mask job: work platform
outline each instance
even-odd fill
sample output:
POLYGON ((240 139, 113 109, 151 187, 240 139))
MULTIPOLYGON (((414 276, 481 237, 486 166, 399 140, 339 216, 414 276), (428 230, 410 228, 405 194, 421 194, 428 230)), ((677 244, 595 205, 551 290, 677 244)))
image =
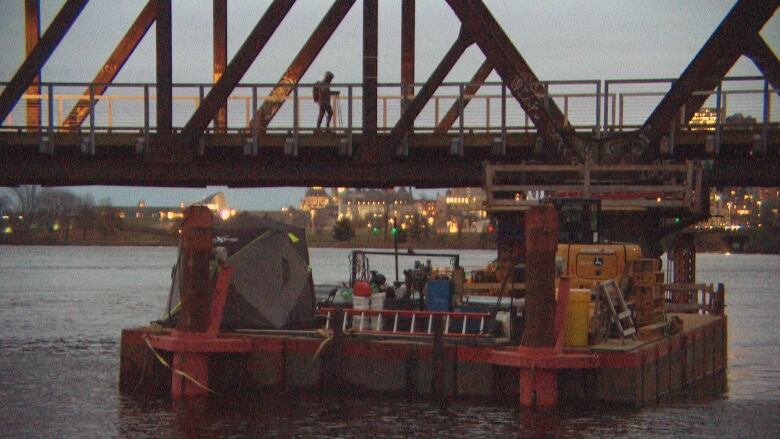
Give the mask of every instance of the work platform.
POLYGON ((679 334, 650 341, 612 341, 587 348, 566 348, 561 356, 526 356, 515 346, 508 346, 505 338, 476 343, 445 338, 442 360, 436 360, 431 339, 362 334, 345 335, 337 352, 322 347, 325 338, 322 332, 304 331, 233 332, 220 334, 219 341, 207 346, 196 342, 189 343, 173 337, 174 331, 156 326, 123 330, 122 336, 120 390, 128 394, 170 393, 173 380, 186 380, 163 365, 150 346, 169 364, 174 364, 173 356, 195 352, 208 353, 209 368, 208 387, 217 394, 230 394, 236 390, 266 392, 312 391, 332 389, 334 382, 341 385, 340 391, 353 395, 372 393, 403 395, 432 395, 434 381, 443 383, 442 396, 448 399, 477 397, 498 401, 511 401, 517 398, 520 387, 519 368, 531 367, 558 371, 558 395, 561 401, 644 406, 685 391, 700 383, 715 394, 723 390, 727 360, 725 316, 676 314, 684 324, 679 334), (434 367, 434 361, 441 361, 442 368, 434 367))

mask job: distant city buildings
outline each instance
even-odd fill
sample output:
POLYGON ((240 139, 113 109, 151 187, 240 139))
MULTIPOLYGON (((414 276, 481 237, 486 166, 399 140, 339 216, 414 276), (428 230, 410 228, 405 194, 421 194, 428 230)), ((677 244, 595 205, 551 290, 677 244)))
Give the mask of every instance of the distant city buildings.
MULTIPOLYGON (((116 213, 118 217, 128 221, 133 221, 151 223, 159 223, 162 225, 170 225, 182 220, 187 204, 181 201, 178 206, 148 206, 142 198, 135 206, 125 206, 111 207, 116 213)), ((216 215, 224 220, 228 219, 236 214, 236 210, 229 207, 223 192, 217 192, 194 204, 204 205, 216 215)))
POLYGON ((721 191, 711 191, 709 200, 711 216, 709 220, 698 225, 700 229, 714 229, 734 231, 753 228, 780 228, 780 217, 778 211, 780 207, 780 188, 728 188, 721 191))
POLYGON ((330 193, 321 187, 311 187, 306 192, 300 203, 300 210, 296 213, 292 207, 282 208, 283 218, 290 222, 304 214, 309 218, 306 225, 312 229, 323 229, 332 228, 337 221, 345 218, 351 221, 356 228, 383 228, 397 221, 402 230, 418 229, 436 233, 456 233, 460 231, 479 232, 486 230, 489 221, 484 206, 485 197, 482 188, 461 188, 451 189, 431 200, 424 197, 416 199, 410 189, 403 187, 387 190, 334 188, 330 189, 330 193))
MULTIPOLYGON (((315 230, 330 229, 339 219, 348 218, 355 228, 384 228, 395 220, 404 231, 416 227, 428 229, 432 233, 485 232, 489 227, 489 218, 484 206, 486 196, 481 188, 452 188, 434 199, 416 198, 408 188, 382 190, 313 187, 308 189, 300 204, 300 209, 283 208, 283 220, 288 222, 297 217, 297 225, 315 230)), ((720 191, 710 191, 710 219, 695 226, 700 229, 732 231, 753 228, 780 227, 780 188, 731 188, 720 191)))

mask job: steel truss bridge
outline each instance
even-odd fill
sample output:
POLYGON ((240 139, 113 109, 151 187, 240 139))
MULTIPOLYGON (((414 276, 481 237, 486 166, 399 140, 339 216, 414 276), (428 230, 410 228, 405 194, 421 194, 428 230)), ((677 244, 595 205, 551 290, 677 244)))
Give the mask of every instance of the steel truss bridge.
POLYGON ((333 85, 334 128, 328 131, 315 129, 318 107, 311 97, 313 85, 299 82, 356 1, 336 0, 276 83, 241 83, 242 78, 296 1, 274 0, 231 61, 227 60, 227 0, 213 0, 214 43, 213 48, 214 84, 173 83, 171 59, 171 0, 149 0, 92 81, 81 83, 40 82, 40 70, 70 28, 89 1, 68 0, 41 36, 38 0, 25 1, 26 59, 11 80, 0 83, 0 184, 194 186, 214 184, 237 186, 268 186, 305 185, 375 187, 410 185, 421 187, 472 186, 483 185, 483 163, 607 164, 670 164, 702 160, 706 185, 780 186, 780 61, 758 33, 780 4, 778 0, 738 0, 679 78, 545 81, 537 77, 481 0, 446 0, 461 22, 460 33, 426 82, 414 81, 415 2, 402 0, 401 82, 377 83, 377 0, 363 0, 363 82, 333 85), (114 79, 152 24, 156 24, 156 83, 113 83, 114 79), (469 46, 478 45, 486 59, 469 81, 445 84, 444 79, 469 46), (753 60, 762 75, 753 77, 724 77, 742 54, 753 60), (485 82, 494 70, 502 82, 485 82))

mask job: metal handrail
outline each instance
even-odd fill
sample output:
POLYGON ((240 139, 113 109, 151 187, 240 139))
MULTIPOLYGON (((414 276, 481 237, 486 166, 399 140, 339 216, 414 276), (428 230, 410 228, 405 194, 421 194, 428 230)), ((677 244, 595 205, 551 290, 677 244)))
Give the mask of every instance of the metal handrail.
MULTIPOLYGON (((20 130, 29 129, 39 133, 53 134, 65 130, 71 131, 110 132, 138 129, 146 136, 155 131, 153 112, 155 99, 155 84, 131 82, 106 84, 79 82, 46 82, 41 84, 42 93, 23 95, 16 107, 21 112, 25 106, 38 116, 42 126, 25 126, 27 119, 11 112, 0 128, 20 130), (66 116, 79 101, 89 101, 89 107, 95 109, 79 128, 63 127, 66 116), (58 93, 62 88, 93 89, 101 84, 111 86, 103 96, 70 91, 58 93), (115 90, 124 88, 138 89, 129 94, 117 94, 115 90)), ((637 110, 629 110, 626 105, 627 99, 664 96, 666 91, 630 90, 626 87, 663 84, 670 86, 676 80, 671 78, 650 79, 562 80, 538 82, 547 99, 553 99, 562 105, 563 114, 576 130, 601 131, 618 131, 640 126, 628 119, 644 120, 655 105, 650 104, 637 110), (555 90, 566 85, 570 88, 587 86, 588 90, 555 90)), ((462 137, 466 133, 500 133, 504 143, 507 134, 537 132, 528 117, 501 82, 482 82, 480 93, 463 96, 464 86, 475 85, 469 82, 447 82, 442 85, 418 118, 413 131, 423 134, 437 128, 445 111, 462 97, 470 98, 471 103, 451 132, 462 137)), ((224 132, 250 133, 252 120, 258 107, 267 101, 293 102, 292 116, 289 106, 283 107, 278 116, 264 131, 294 131, 295 136, 312 131, 317 108, 308 92, 316 84, 304 83, 282 86, 292 88, 291 96, 269 97, 266 92, 281 85, 274 83, 241 83, 227 99, 229 114, 224 132)), ((715 125, 703 127, 718 132, 729 124, 724 120, 730 97, 741 96, 753 99, 746 104, 750 110, 747 115, 756 121, 752 126, 763 127, 765 138, 767 129, 778 122, 778 105, 771 105, 775 92, 764 78, 759 76, 726 77, 715 91, 700 91, 695 94, 716 96, 718 120, 715 125), (732 84, 762 81, 763 88, 728 89, 732 84)), ((362 83, 331 83, 332 88, 348 92, 334 98, 334 127, 336 132, 350 137, 361 129, 360 119, 353 114, 362 98, 362 83), (347 102, 347 125, 342 119, 341 103, 347 102)), ((213 83, 173 83, 174 127, 181 128, 198 106, 205 93, 213 87, 213 83), (185 89, 194 89, 190 94, 175 93, 185 89)), ((379 132, 389 132, 400 115, 403 96, 400 92, 401 83, 378 83, 379 88, 398 88, 399 92, 378 96, 379 132)), ((683 120, 684 108, 675 129, 703 126, 683 120)), ((0 87, 8 86, 9 82, 0 82, 0 87)), ((423 83, 415 83, 413 87, 421 87, 423 83)))

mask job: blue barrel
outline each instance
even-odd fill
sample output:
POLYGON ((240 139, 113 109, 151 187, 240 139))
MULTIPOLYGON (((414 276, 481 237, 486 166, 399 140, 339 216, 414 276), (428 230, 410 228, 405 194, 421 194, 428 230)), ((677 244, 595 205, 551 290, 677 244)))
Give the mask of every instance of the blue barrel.
POLYGON ((451 282, 448 280, 432 280, 427 282, 427 298, 426 302, 427 310, 432 311, 450 311, 450 306, 452 293, 451 292, 451 282))

